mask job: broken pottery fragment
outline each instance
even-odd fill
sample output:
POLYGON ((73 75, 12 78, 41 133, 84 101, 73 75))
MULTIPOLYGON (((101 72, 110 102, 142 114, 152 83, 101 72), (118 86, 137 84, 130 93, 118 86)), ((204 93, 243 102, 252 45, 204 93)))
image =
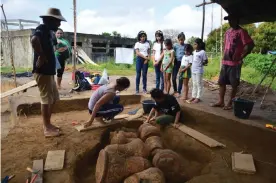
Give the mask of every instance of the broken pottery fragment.
POLYGON ((126 179, 125 179, 124 183, 139 183, 145 180, 145 182, 156 183, 165 183, 165 178, 162 171, 160 169, 153 167, 148 169, 147 169, 141 172, 135 174, 131 176, 126 179))
POLYGON ((162 142, 161 137, 157 136, 152 136, 148 138, 147 138, 145 142, 145 143, 149 149, 150 153, 153 155, 154 150, 159 149, 163 149, 163 145, 162 142))
POLYGON ((120 183, 127 177, 131 175, 142 171, 152 166, 148 160, 141 157, 130 157, 126 158, 115 154, 113 153, 109 153, 103 149, 100 152, 97 160, 95 178, 96 176, 96 183, 120 183))
POLYGON ((117 131, 119 132, 111 132, 110 135, 110 144, 125 144, 130 142, 135 138, 137 138, 137 135, 134 135, 135 133, 132 134, 132 132, 128 133, 126 133, 122 131, 117 131))
POLYGON ((129 157, 132 156, 137 156, 141 157, 148 158, 150 152, 148 148, 144 142, 141 139, 137 138, 126 144, 112 144, 105 147, 105 151, 106 151, 111 154, 112 153, 119 154, 117 155, 129 157))
POLYGON ((161 136, 160 130, 156 127, 151 125, 152 126, 146 126, 141 129, 140 138, 144 141, 148 138, 152 136, 161 136))
POLYGON ((184 175, 181 169, 181 161, 182 163, 180 156, 175 152, 169 149, 158 149, 155 154, 152 161, 153 165, 161 170, 166 178, 167 181, 172 182, 179 182, 182 178, 183 180, 183 175, 184 175))

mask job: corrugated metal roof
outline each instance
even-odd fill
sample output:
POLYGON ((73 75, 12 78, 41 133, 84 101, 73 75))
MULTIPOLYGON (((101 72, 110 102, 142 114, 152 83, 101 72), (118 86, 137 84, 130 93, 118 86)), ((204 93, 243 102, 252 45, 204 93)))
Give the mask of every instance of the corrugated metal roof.
POLYGON ((267 22, 271 22, 276 21, 276 0, 212 0, 212 1, 221 5, 225 11, 229 14, 239 15, 240 17, 240 24, 245 24, 258 22, 262 22, 266 21, 267 22))

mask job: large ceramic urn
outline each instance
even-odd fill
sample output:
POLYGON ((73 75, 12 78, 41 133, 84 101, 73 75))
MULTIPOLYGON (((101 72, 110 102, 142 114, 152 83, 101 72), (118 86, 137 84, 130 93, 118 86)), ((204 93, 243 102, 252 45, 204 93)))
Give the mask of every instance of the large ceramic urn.
POLYGON ((133 139, 138 137, 136 133, 130 132, 119 131, 117 132, 111 132, 110 135, 110 144, 125 144, 131 142, 133 139))
POLYGON ((132 175, 126 179, 125 179, 124 183, 139 183, 143 182, 158 183, 165 183, 165 178, 162 171, 160 169, 153 167, 150 168, 145 170, 141 172, 137 173, 133 175, 132 175))
POLYGON ((142 127, 139 128, 140 131, 139 132, 140 138, 144 141, 148 138, 152 136, 161 136, 160 130, 156 127, 152 125, 145 125, 144 123, 143 127, 141 124, 142 127))
POLYGON ((129 158, 124 157, 111 153, 111 154, 107 152, 103 148, 100 152, 97 160, 95 178, 96 176, 96 183, 120 183, 124 181, 124 179, 131 175, 142 171, 147 169, 151 167, 151 165, 149 161, 148 160, 141 157, 127 157, 129 158))
POLYGON ((130 142, 126 144, 112 144, 105 147, 105 151, 109 152, 110 153, 115 153, 121 156, 127 156, 125 157, 133 156, 137 156, 141 157, 148 158, 150 152, 147 145, 141 140, 142 139, 137 138, 135 139, 134 139, 130 142))
POLYGON ((158 168, 163 172, 165 177, 166 177, 167 181, 172 182, 179 182, 183 177, 183 173, 181 169, 181 161, 182 163, 180 156, 175 152, 169 149, 160 149, 156 151, 156 153, 153 158, 152 162, 154 166, 158 168))
POLYGON ((155 150, 159 149, 163 149, 163 144, 161 138, 162 137, 156 136, 152 136, 148 138, 147 138, 145 142, 145 143, 149 149, 149 150, 152 156, 153 155, 154 155, 155 150))

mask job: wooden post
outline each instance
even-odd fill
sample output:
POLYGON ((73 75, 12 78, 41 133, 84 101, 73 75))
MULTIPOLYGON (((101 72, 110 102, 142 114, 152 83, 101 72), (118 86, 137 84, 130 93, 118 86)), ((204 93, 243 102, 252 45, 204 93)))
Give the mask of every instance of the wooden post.
MULTIPOLYGON (((76 52, 76 51, 77 43, 76 45, 77 41, 77 35, 76 37, 77 29, 76 31, 77 27, 76 11, 76 0, 73 0, 73 8, 74 24, 74 52, 73 67, 73 75, 75 74, 76 68, 76 55, 77 57, 76 52)), ((73 78, 73 83, 75 86, 75 77, 71 77, 73 78)))
POLYGON ((12 68, 13 69, 14 81, 15 87, 17 87, 16 76, 16 72, 15 68, 14 63, 13 51, 12 40, 9 34, 8 26, 6 16, 4 10, 3 4, 2 3, 1 7, 3 14, 6 26, 8 41, 8 42, 10 49, 10 56, 12 68))
POLYGON ((204 33, 205 19, 205 0, 203 0, 203 12, 202 23, 202 27, 201 38, 203 42, 204 33))

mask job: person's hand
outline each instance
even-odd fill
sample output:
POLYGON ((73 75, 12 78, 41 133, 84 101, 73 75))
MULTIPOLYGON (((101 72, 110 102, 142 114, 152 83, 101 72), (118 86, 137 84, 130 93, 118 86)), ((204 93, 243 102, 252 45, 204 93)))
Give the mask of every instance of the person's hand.
POLYGON ((149 120, 148 119, 143 122, 145 123, 149 123, 149 120))
POLYGON ((92 126, 90 125, 94 122, 92 120, 88 120, 85 124, 84 122, 84 128, 86 128, 90 126, 92 126))
POLYGON ((180 124, 179 123, 175 123, 174 122, 173 127, 177 129, 178 127, 179 129, 180 124))
POLYGON ((157 66, 159 63, 159 61, 156 61, 154 64, 154 66, 157 66))
POLYGON ((40 68, 41 66, 42 68, 42 64, 43 66, 46 62, 47 64, 47 60, 45 56, 41 55, 42 56, 39 56, 36 63, 36 67, 40 68))
POLYGON ((161 65, 160 71, 163 72, 163 67, 161 65))

